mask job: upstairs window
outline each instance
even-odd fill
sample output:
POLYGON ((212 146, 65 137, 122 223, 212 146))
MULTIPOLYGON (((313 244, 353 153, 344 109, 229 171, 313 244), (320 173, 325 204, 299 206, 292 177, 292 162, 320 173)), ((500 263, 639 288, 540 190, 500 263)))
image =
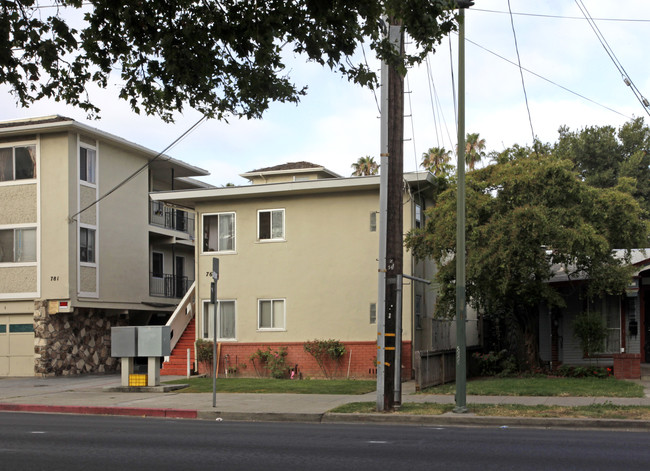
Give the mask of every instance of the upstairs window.
POLYGON ((86 228, 80 228, 80 262, 95 263, 95 230, 86 228))
POLYGON ((235 250, 235 213, 217 213, 219 214, 203 215, 203 252, 231 252, 235 250))
POLYGON ((80 147, 79 153, 80 159, 79 165, 80 173, 79 177, 81 181, 84 181, 88 183, 95 184, 96 182, 96 151, 94 150, 83 147, 80 147))
POLYGON ((0 182, 7 181, 30 179, 36 178, 36 147, 33 145, 30 146, 0 147, 0 182))
POLYGON ((8 229, 0 230, 0 263, 13 263, 36 262, 36 228, 17 228, 15 229, 8 229))
POLYGON ((262 210, 258 211, 258 240, 262 241, 275 240, 284 240, 284 209, 277 209, 273 210, 262 210))

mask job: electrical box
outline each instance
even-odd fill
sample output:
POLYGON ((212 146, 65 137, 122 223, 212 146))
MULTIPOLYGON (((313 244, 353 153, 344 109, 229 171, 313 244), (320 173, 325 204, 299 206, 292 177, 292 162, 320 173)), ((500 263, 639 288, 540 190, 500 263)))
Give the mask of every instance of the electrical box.
POLYGON ((171 326, 139 326, 137 329, 137 357, 160 357, 170 355, 171 351, 170 345, 171 335, 171 326))
POLYGON ((137 357, 137 327, 128 327, 111 327, 111 357, 137 357))

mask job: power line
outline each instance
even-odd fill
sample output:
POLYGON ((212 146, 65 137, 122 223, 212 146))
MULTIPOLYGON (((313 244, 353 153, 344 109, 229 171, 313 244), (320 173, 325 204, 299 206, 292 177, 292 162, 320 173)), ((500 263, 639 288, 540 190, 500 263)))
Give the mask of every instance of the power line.
MULTIPOLYGON (((549 79, 531 70, 521 66, 521 70, 522 70, 539 78, 565 91, 610 111, 615 113, 628 119, 632 119, 632 117, 626 115, 616 110, 587 97, 572 90, 549 79)), ((519 68, 518 64, 491 50, 467 38, 466 37, 466 42, 470 43, 479 48, 519 68)))
POLYGON ((581 0, 575 0, 576 4, 583 14, 585 18, 596 35, 599 41, 621 75, 625 84, 630 87, 635 96, 642 106, 645 112, 650 116, 650 112, 646 109, 650 106, 650 102, 646 99, 643 96, 625 70, 622 64, 616 56, 613 50, 589 13, 586 7, 581 0))
MULTIPOLYGON (((511 13, 510 18, 514 41, 518 64, 525 101, 531 131, 532 137, 532 144, 534 148, 536 139, 533 126, 527 94, 523 72, 521 65, 520 55, 518 45, 513 16, 511 13)), ((510 12, 511 10, 510 0, 508 0, 508 8, 510 12)))
MULTIPOLYGON (((501 14, 523 16, 549 18, 559 19, 580 20, 580 21, 584 20, 584 17, 564 16, 560 15, 538 14, 534 13, 512 12, 501 11, 484 9, 472 8, 473 12, 479 11, 480 12, 484 12, 501 14)), ((650 22, 650 19, 640 19, 618 18, 596 18, 594 19, 599 21, 622 22, 650 22)))
POLYGON ((103 200, 130 181, 147 168, 155 161, 160 159, 165 153, 183 139, 204 121, 208 118, 204 114, 202 117, 175 140, 140 168, 129 176, 123 180, 106 193, 97 199, 74 214, 69 217, 70 221, 75 221, 75 217, 94 206, 103 200))

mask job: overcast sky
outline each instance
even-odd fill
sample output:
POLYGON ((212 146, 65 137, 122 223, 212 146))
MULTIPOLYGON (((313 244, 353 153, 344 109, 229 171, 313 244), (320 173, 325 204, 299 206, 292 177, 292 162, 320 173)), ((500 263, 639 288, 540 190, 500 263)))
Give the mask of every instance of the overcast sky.
MULTIPOLYGON (((633 117, 649 115, 628 87, 574 0, 510 0, 521 65, 542 78, 524 71, 523 77, 530 115, 529 119, 520 72, 516 64, 518 60, 507 0, 475 0, 475 6, 466 13, 466 132, 479 132, 489 150, 501 150, 514 144, 531 144, 533 132, 542 142, 555 142, 558 128, 563 124, 577 130, 590 125, 611 125, 617 127, 633 117)), ((379 160, 379 113, 373 92, 348 83, 327 69, 298 60, 292 66, 292 78, 297 84, 309 86, 308 95, 298 104, 274 104, 261 120, 206 121, 167 154, 211 172, 205 181, 218 186, 228 183, 247 184, 238 174, 262 167, 303 160, 322 165, 344 176, 350 175, 352 163, 362 156, 370 155, 379 160)), ((423 65, 409 72, 406 83, 408 93, 405 100, 405 170, 415 170, 426 150, 433 146, 456 147, 456 124, 452 75, 457 78, 458 35, 452 34, 423 65)), ((201 117, 190 109, 173 124, 165 124, 159 118, 135 115, 126 103, 117 99, 118 90, 114 83, 108 89, 92 91, 91 97, 102 109, 101 120, 88 122, 84 112, 52 101, 43 101, 27 109, 18 108, 6 88, 0 87, 0 120, 57 114, 67 116, 157 151, 162 150, 201 117)), ((650 62, 647 51, 650 40, 650 2, 646 0, 582 0, 609 46, 633 83, 650 101, 650 62)))

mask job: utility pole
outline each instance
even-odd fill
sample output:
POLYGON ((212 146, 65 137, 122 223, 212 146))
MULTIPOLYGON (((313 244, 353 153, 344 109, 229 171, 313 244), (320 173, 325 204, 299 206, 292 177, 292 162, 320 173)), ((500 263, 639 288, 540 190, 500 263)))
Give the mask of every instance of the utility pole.
MULTIPOLYGON (((380 232, 379 295, 378 304, 380 321, 378 323, 378 343, 377 410, 382 411, 391 411, 394 407, 394 391, 396 371, 402 366, 395 363, 396 337, 396 317, 399 311, 397 304, 398 276, 402 274, 403 266, 403 123, 403 77, 395 66, 383 64, 382 75, 387 74, 388 80, 382 79, 382 135, 381 158, 381 182, 386 186, 380 189, 380 232)), ((400 22, 391 17, 389 28, 389 39, 403 55, 403 35, 400 22)))
POLYGON ((471 0, 457 0, 459 11, 459 54, 458 86, 459 114, 458 123, 457 200, 456 271, 456 330, 457 336, 456 359, 456 406, 452 412, 459 413, 469 412, 466 406, 466 331, 466 289, 465 218, 466 197, 465 192, 465 40, 464 9, 468 8, 475 3, 471 0))

